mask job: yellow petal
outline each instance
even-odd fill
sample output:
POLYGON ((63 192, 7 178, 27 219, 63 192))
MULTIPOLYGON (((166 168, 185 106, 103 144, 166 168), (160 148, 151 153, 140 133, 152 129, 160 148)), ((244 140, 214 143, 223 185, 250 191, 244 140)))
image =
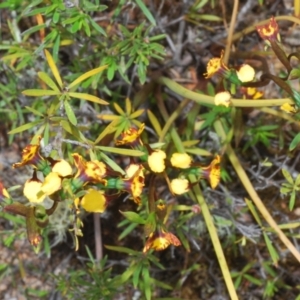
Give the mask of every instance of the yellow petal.
POLYGON ((82 198, 81 205, 87 212, 94 212, 101 213, 105 211, 106 207, 106 200, 103 191, 98 191, 93 189, 89 189, 87 192, 87 194, 82 198))
POLYGON ((186 153, 173 153, 173 154, 170 161, 171 161, 172 166, 175 167, 183 169, 189 168, 191 164, 192 160, 192 158, 186 153))
POLYGON ((179 178, 177 179, 173 179, 171 182, 171 188, 173 193, 179 195, 186 193, 189 189, 189 181, 187 179, 183 179, 179 178))
POLYGON ((151 170, 156 173, 160 173, 164 171, 165 169, 165 162, 166 154, 164 151, 160 150, 156 150, 148 156, 148 163, 151 170))
POLYGON ((231 95, 228 91, 223 91, 225 92, 220 92, 215 95, 214 100, 215 105, 220 106, 218 105, 222 105, 228 107, 229 107, 230 103, 231 95))
POLYGON ((54 172, 58 173, 61 177, 65 177, 71 175, 72 173, 72 168, 69 163, 65 160, 61 160, 55 163, 52 169, 52 172, 54 172))
POLYGON ((253 80, 255 76, 255 72, 254 68, 247 64, 243 64, 237 72, 237 76, 241 82, 249 82, 253 80))
POLYGON ((46 195, 40 193, 42 184, 40 181, 37 181, 29 179, 25 183, 23 191, 24 196, 32 203, 41 203, 44 199, 46 195), (40 194, 39 195, 39 196, 36 195, 40 194))
POLYGON ((42 192, 46 195, 50 195, 54 193, 59 190, 60 190, 61 186, 61 178, 58 173, 54 172, 51 172, 51 173, 47 175, 41 187, 42 192))

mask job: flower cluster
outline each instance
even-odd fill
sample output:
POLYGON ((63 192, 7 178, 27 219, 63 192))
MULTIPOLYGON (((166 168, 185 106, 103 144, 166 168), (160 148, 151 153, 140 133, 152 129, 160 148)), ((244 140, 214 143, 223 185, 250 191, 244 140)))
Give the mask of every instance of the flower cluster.
MULTIPOLYGON (((130 164, 125 168, 124 174, 114 171, 105 163, 96 159, 92 160, 86 160, 78 153, 72 153, 70 162, 58 157, 48 157, 42 154, 40 145, 41 137, 34 143, 27 145, 22 152, 22 161, 13 164, 13 168, 28 166, 32 167, 34 173, 24 184, 23 193, 29 202, 29 206, 16 202, 3 205, 6 211, 26 217, 28 239, 32 245, 37 246, 41 240, 41 229, 48 225, 48 218, 55 210, 59 202, 68 200, 71 204, 74 215, 74 233, 80 232, 81 221, 79 212, 83 210, 87 212, 103 213, 111 201, 117 199, 122 192, 128 193, 136 205, 141 205, 147 197, 144 193, 145 176, 149 174, 156 176, 162 174, 165 179, 170 174, 176 178, 167 179, 166 183, 173 195, 180 195, 186 193, 190 190, 189 174, 196 175, 199 181, 205 178, 214 189, 220 181, 220 157, 218 156, 207 166, 202 166, 192 161, 192 157, 186 153, 173 153, 168 159, 168 154, 163 149, 155 149, 143 142, 141 136, 145 127, 143 123, 139 129, 131 128, 122 133, 120 139, 116 141, 116 145, 127 145, 132 148, 142 151, 144 155, 137 158, 131 158, 130 164), (52 200, 52 206, 46 210, 44 201, 46 198, 52 200)), ((168 231, 164 223, 164 218, 166 214, 166 204, 161 200, 156 203, 156 208, 150 212, 154 213, 156 217, 151 230, 146 234, 148 238, 143 251, 146 252, 150 249, 162 250, 171 245, 177 246, 181 244, 178 238, 168 231)), ((0 203, 9 198, 9 195, 4 187, 0 183, 0 203)), ((150 196, 147 201, 153 201, 150 196)))

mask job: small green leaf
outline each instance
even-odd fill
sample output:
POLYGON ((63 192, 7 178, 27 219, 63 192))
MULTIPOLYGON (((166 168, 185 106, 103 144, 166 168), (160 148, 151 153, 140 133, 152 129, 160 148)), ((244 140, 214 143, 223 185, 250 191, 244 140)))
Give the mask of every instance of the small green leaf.
POLYGON ((150 121, 158 136, 161 136, 162 130, 161 126, 156 116, 149 110, 147 110, 147 114, 150 121))
POLYGON ((282 169, 282 172, 286 180, 292 185, 294 185, 294 181, 291 175, 288 170, 284 169, 282 169))
POLYGON ((99 33, 105 36, 107 36, 107 35, 103 28, 98 25, 93 19, 93 18, 90 17, 89 20, 93 28, 99 33))
POLYGON ((115 171, 121 173, 119 174, 125 175, 125 171, 121 169, 119 165, 113 160, 108 157, 107 155, 102 152, 100 154, 101 159, 108 165, 112 168, 111 169, 115 171))
POLYGON ((202 15, 198 15, 196 19, 199 20, 212 21, 217 22, 221 22, 223 19, 221 17, 214 15, 204 14, 200 14, 202 15))
POLYGON ((264 231, 263 234, 263 235, 269 252, 272 259, 274 265, 277 266, 278 264, 279 256, 271 241, 268 236, 264 231))
POLYGON ((108 105, 109 103, 102 99, 96 96, 89 94, 85 93, 69 92, 68 94, 70 97, 82 99, 86 100, 100 104, 104 105, 108 105))
POLYGON ((25 106, 25 108, 34 114, 40 116, 40 117, 44 117, 44 115, 40 112, 31 107, 27 106, 25 106))
POLYGON ((261 286, 262 284, 262 280, 260 280, 248 274, 245 274, 244 277, 246 279, 250 282, 256 285, 261 286))
POLYGON ((9 134, 14 134, 19 133, 34 127, 42 122, 42 120, 38 120, 30 123, 25 124, 10 131, 9 134))
POLYGON ((136 223, 140 224, 144 224, 147 222, 141 217, 140 216, 140 215, 134 212, 130 211, 124 212, 120 211, 121 214, 130 221, 136 223))
POLYGON ((207 149, 195 148, 185 148, 185 150, 187 153, 201 156, 212 156, 212 153, 206 150, 207 149))
POLYGON ((45 49, 44 51, 45 53, 48 64, 56 80, 56 81, 61 89, 63 88, 63 83, 60 74, 53 58, 49 51, 45 49))
POLYGON ((38 77, 45 83, 53 90, 57 92, 60 92, 59 88, 57 86, 53 80, 49 77, 49 75, 44 72, 38 72, 38 77))
POLYGON ((65 111, 69 120, 72 125, 77 125, 77 120, 73 110, 71 106, 67 100, 65 102, 64 100, 64 105, 65 111))
POLYGON ((300 131, 293 139, 289 147, 289 151, 291 151, 295 149, 298 145, 300 142, 300 131))
POLYGON ((106 249, 108 249, 113 251, 122 252, 120 253, 125 253, 133 255, 137 252, 129 248, 116 246, 104 245, 106 249))
POLYGON ((78 77, 78 78, 71 83, 69 84, 68 88, 71 89, 75 86, 77 85, 86 79, 101 72, 107 68, 108 66, 109 65, 104 65, 97 68, 91 70, 78 77))
POLYGON ((146 267, 144 267, 142 271, 142 276, 144 284, 144 292, 147 300, 151 300, 151 280, 148 266, 146 267))
POLYGON ((49 144, 50 128, 49 123, 48 121, 45 125, 43 138, 44 140, 45 145, 48 145, 49 144))
POLYGON ((31 27, 23 32, 22 31, 22 36, 30 35, 31 34, 40 30, 41 29, 46 28, 46 24, 42 24, 38 25, 31 27))
POLYGON ((61 93, 58 91, 50 90, 34 89, 23 90, 22 94, 28 96, 33 96, 37 97, 46 96, 58 95, 61 93))
POLYGON ((155 19, 149 10, 144 3, 144 1, 140 0, 135 0, 135 1, 146 17, 150 22, 153 26, 156 26, 156 22, 155 19))
POLYGON ((107 125, 105 129, 101 131, 101 132, 95 141, 95 144, 97 144, 107 135, 116 131, 117 129, 117 125, 118 125, 120 121, 119 118, 112 121, 112 122, 107 125))
POLYGON ((135 156, 137 157, 145 155, 145 153, 139 150, 127 149, 111 147, 103 146, 96 146, 95 148, 106 152, 119 154, 129 156, 135 156))
POLYGON ((139 281, 140 273, 142 269, 143 265, 144 264, 140 263, 137 266, 137 267, 134 273, 133 274, 132 283, 133 281, 133 285, 136 289, 137 288, 139 281))
POLYGON ((290 197, 289 203, 289 207, 290 211, 292 211, 294 207, 295 204, 296 192, 293 190, 290 197))
POLYGON ((124 231, 120 234, 118 240, 122 240, 124 238, 134 230, 138 225, 137 223, 131 223, 130 225, 126 227, 124 231))

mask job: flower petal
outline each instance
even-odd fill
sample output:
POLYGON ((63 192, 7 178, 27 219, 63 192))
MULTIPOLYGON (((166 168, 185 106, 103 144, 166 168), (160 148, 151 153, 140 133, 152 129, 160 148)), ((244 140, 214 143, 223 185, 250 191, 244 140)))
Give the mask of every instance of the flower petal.
POLYGON ((105 196, 103 191, 98 191, 93 189, 89 189, 87 192, 87 193, 82 199, 80 205, 88 212, 92 212, 101 213, 105 211, 107 205, 105 196))

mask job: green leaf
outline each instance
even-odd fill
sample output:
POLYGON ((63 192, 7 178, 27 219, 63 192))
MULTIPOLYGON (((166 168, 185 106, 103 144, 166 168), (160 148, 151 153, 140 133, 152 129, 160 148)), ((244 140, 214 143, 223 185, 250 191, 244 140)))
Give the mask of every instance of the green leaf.
POLYGON ((60 92, 59 88, 57 86, 53 80, 49 77, 49 75, 44 72, 38 72, 38 77, 45 83, 53 90, 57 92, 60 92))
POLYGON ((87 36, 90 37, 91 35, 91 31, 89 25, 85 19, 84 21, 83 19, 82 24, 84 28, 84 30, 87 36))
POLYGON ((158 136, 161 136, 162 130, 161 126, 156 116, 149 110, 147 110, 147 114, 150 121, 158 136))
POLYGON ((89 18, 89 20, 93 28, 99 33, 105 36, 107 36, 106 32, 104 31, 102 27, 101 27, 91 18, 89 18))
POLYGON ((214 15, 204 14, 200 14, 202 15, 199 15, 195 18, 198 20, 203 20, 210 21, 219 22, 223 20, 221 17, 214 15))
POLYGON ((97 144, 107 135, 117 130, 117 125, 118 125, 120 121, 119 119, 120 118, 116 119, 107 125, 105 129, 101 131, 101 132, 95 141, 95 144, 97 144))
POLYGON ((69 120, 72 125, 77 125, 77 120, 73 110, 71 106, 67 100, 66 101, 65 99, 64 104, 65 111, 69 120))
POLYGON ((140 224, 144 224, 147 222, 141 217, 140 216, 140 215, 134 212, 130 211, 124 212, 120 211, 121 214, 130 221, 136 223, 140 224))
POLYGON ((40 30, 41 29, 46 28, 46 24, 40 24, 42 25, 38 25, 31 27, 23 32, 22 31, 22 36, 24 36, 29 35, 35 32, 40 30))
POLYGON ((292 211, 294 207, 295 204, 296 192, 293 190, 290 197, 289 203, 289 207, 290 211, 292 211))
POLYGON ((298 174, 295 180, 295 186, 299 187, 300 183, 300 174, 298 174))
POLYGON ((113 170, 120 173, 120 174, 124 175, 126 174, 124 170, 122 169, 121 168, 114 160, 110 159, 107 155, 102 152, 101 154, 100 152, 100 156, 103 161, 113 169, 111 170, 113 170))
POLYGON ((144 1, 142 0, 135 0, 136 3, 142 11, 146 17, 150 22, 153 26, 156 26, 156 22, 154 18, 149 10, 144 3, 144 1))
POLYGON ((103 146, 96 146, 95 148, 106 152, 120 154, 128 156, 135 156, 137 157, 145 155, 145 153, 139 150, 127 149, 111 147, 103 146))
POLYGON ((262 222, 255 208, 255 206, 254 206, 252 201, 246 198, 245 197, 245 201, 248 207, 256 221, 260 226, 262 226, 262 222))
POLYGON ((187 153, 201 156, 211 156, 212 154, 212 153, 206 150, 207 149, 195 148, 185 148, 185 150, 187 153))
POLYGON ((269 252, 274 265, 277 266, 278 264, 279 256, 271 241, 268 236, 264 231, 263 234, 263 235, 269 252))
POLYGON ((137 266, 137 267, 134 273, 133 274, 132 283, 133 281, 133 285, 136 289, 137 288, 139 281, 140 273, 142 269, 143 265, 144 264, 140 263, 137 266))
POLYGON ((121 240, 133 231, 138 225, 137 223, 131 223, 130 225, 126 227, 126 228, 119 236, 118 240, 121 240))
POLYGON ((40 112, 31 107, 27 106, 25 106, 25 108, 34 114, 40 116, 40 117, 44 117, 44 115, 40 112))
POLYGON ((50 68, 58 84, 61 89, 63 88, 63 83, 60 74, 53 58, 49 51, 45 49, 44 51, 46 56, 47 61, 50 68))
POLYGON ((44 140, 45 145, 48 145, 49 144, 50 128, 49 122, 48 121, 45 125, 43 138, 44 140))
POLYGON ((10 131, 9 134, 14 134, 19 133, 34 127, 42 122, 42 120, 38 120, 30 123, 25 124, 10 131))
POLYGON ((262 284, 262 280, 256 278, 248 274, 245 274, 244 277, 246 279, 250 282, 256 285, 261 286, 262 284))
POLYGON ((89 94, 85 93, 69 92, 68 94, 70 97, 82 99, 86 100, 100 104, 104 105, 108 105, 109 103, 102 99, 96 96, 89 94))
POLYGON ((108 66, 109 65, 104 65, 97 68, 91 70, 87 72, 80 76, 70 84, 69 84, 68 88, 71 89, 86 79, 101 72, 107 68, 108 66))
POLYGON ((136 254, 136 251, 133 250, 129 248, 116 246, 104 245, 106 249, 123 253, 131 254, 132 255, 136 254))
POLYGON ((292 185, 294 185, 294 181, 288 170, 284 169, 282 169, 282 172, 286 180, 292 185))
POLYGON ((300 142, 300 131, 293 139, 289 147, 289 151, 291 151, 295 149, 298 145, 300 142))
POLYGON ((37 97, 46 96, 58 95, 60 94, 59 90, 58 92, 53 90, 49 90, 35 89, 30 89, 23 91, 22 94, 28 96, 33 96, 37 97))
POLYGON ((151 283, 149 270, 148 266, 146 267, 144 267, 142 271, 143 282, 144 284, 144 292, 147 300, 151 300, 151 287, 150 283, 151 283))

